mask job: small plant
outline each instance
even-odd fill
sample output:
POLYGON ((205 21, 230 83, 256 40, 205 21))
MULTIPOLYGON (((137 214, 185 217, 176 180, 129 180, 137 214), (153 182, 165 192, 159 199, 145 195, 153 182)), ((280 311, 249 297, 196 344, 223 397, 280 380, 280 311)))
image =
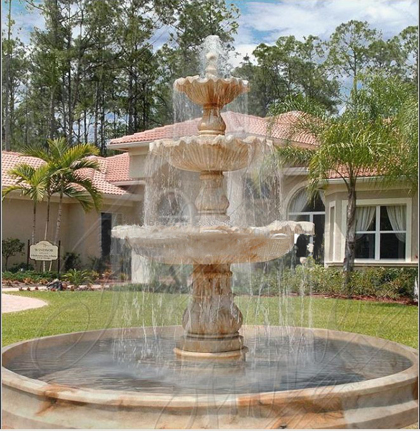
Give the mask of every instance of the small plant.
POLYGON ((120 273, 119 276, 120 281, 123 282, 127 281, 129 279, 129 275, 125 273, 120 273))
POLYGON ((103 257, 89 256, 88 258, 90 262, 88 266, 90 267, 88 268, 99 273, 102 273, 111 267, 109 256, 103 257))
POLYGON ((67 252, 64 257, 63 262, 64 260, 64 268, 66 272, 72 269, 80 269, 81 265, 81 263, 80 254, 79 254, 72 252, 67 252))
POLYGON ((11 269, 10 267, 10 272, 14 273, 28 271, 34 271, 35 267, 31 264, 27 264, 24 262, 20 262, 22 263, 12 265, 11 269))
POLYGON ((14 256, 18 254, 22 254, 25 245, 23 242, 16 238, 10 238, 2 240, 2 256, 4 257, 5 261, 5 269, 7 270, 9 258, 14 256))
POLYGON ((63 279, 67 281, 75 287, 79 287, 81 284, 85 284, 92 283, 93 281, 93 275, 91 271, 85 270, 70 269, 68 272, 63 275, 63 279))

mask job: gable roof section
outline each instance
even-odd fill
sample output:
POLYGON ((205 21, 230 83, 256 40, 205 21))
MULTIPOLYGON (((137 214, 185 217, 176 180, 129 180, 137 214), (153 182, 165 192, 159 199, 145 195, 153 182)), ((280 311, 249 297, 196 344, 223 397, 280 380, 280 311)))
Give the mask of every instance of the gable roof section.
MULTIPOLYGON (((126 153, 106 158, 102 157, 92 156, 92 158, 97 159, 100 166, 100 171, 96 171, 92 169, 86 169, 80 170, 80 175, 85 178, 90 178, 99 191, 104 194, 117 196, 130 195, 130 193, 111 183, 114 181, 121 181, 128 179, 129 155, 126 153)), ((44 164, 42 160, 38 158, 23 156, 19 153, 15 152, 2 151, 2 187, 5 187, 16 184, 16 179, 12 178, 9 174, 10 169, 19 164, 26 163, 36 168, 44 164)))
MULTIPOLYGON (((221 114, 226 124, 226 134, 244 133, 248 135, 254 135, 268 137, 275 140, 291 140, 296 143, 307 146, 313 146, 317 145, 316 139, 311 135, 307 133, 295 133, 290 139, 293 126, 302 115, 300 111, 293 111, 285 113, 275 117, 270 117, 264 118, 230 111, 221 114)), ((183 122, 164 126, 114 139, 110 141, 109 147, 124 149, 124 144, 129 144, 148 143, 160 139, 176 139, 176 137, 197 135, 198 131, 198 126, 201 118, 197 118, 183 122)))

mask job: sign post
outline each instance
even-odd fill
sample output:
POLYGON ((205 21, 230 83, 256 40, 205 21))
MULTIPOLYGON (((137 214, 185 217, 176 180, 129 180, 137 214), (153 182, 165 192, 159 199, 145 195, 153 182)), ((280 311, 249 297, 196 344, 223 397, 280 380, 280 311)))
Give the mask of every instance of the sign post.
POLYGON ((47 241, 41 241, 36 244, 30 246, 30 258, 37 261, 52 261, 58 259, 58 247, 52 244, 47 241))

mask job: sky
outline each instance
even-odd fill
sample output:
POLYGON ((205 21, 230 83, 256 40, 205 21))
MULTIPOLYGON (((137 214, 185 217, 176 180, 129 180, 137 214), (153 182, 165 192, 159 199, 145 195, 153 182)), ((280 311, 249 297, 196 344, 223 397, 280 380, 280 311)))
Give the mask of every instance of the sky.
MULTIPOLYGON (((293 35, 299 39, 309 35, 319 36, 327 39, 339 24, 352 20, 368 21, 371 27, 382 31, 384 38, 392 37, 408 26, 418 25, 418 14, 419 0, 226 0, 228 4, 233 3, 240 9, 239 27, 238 33, 235 37, 235 48, 240 55, 232 60, 234 66, 239 64, 243 56, 250 55, 257 45, 261 43, 272 44, 281 36, 293 35)), ((19 36, 25 42, 29 41, 29 33, 33 27, 43 28, 43 19, 38 10, 26 11, 23 0, 12 0, 13 16, 19 36)), ((2 23, 4 23, 7 7, 2 0, 2 23)), ((159 43, 163 43, 161 37, 159 43)))

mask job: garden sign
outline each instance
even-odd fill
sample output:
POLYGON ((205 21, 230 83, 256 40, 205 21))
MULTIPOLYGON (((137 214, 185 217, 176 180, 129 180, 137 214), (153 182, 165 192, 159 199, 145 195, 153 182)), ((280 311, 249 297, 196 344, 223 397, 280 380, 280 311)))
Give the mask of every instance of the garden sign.
POLYGON ((30 258, 34 260, 45 261, 52 261, 58 259, 58 247, 52 244, 47 241, 41 241, 36 244, 30 246, 30 258))

